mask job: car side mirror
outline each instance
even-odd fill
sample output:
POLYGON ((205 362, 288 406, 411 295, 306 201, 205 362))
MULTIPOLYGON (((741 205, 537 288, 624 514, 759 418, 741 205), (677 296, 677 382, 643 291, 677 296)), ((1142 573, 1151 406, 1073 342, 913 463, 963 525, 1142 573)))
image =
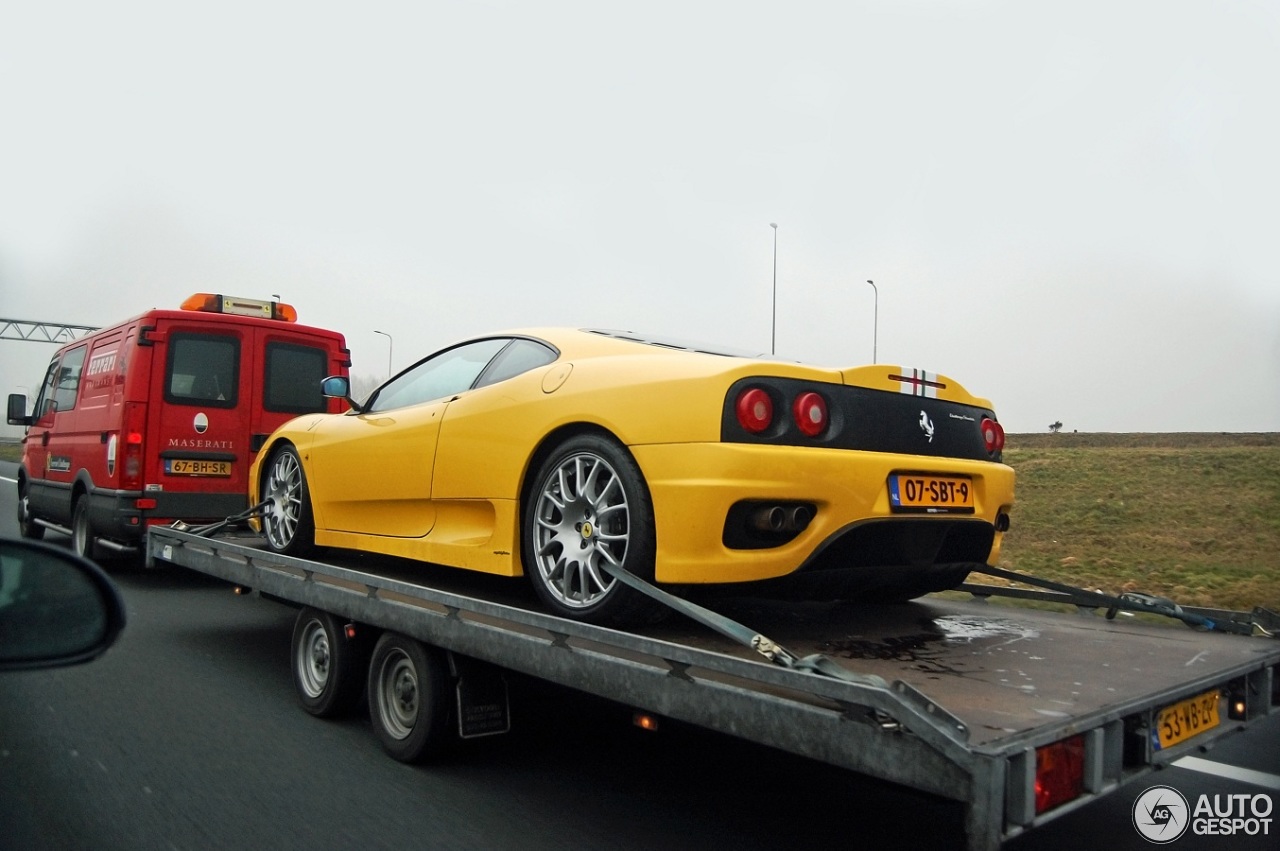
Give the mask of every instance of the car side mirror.
POLYGON ((103 654, 114 642, 125 625, 125 611, 120 593, 109 577, 93 563, 64 549, 31 541, 0 539, 0 671, 55 667, 87 662, 103 654))
POLYGON ((330 376, 322 380, 321 387, 322 395, 331 398, 339 398, 345 400, 352 409, 359 414, 365 409, 350 396, 350 383, 348 378, 343 376, 330 376))

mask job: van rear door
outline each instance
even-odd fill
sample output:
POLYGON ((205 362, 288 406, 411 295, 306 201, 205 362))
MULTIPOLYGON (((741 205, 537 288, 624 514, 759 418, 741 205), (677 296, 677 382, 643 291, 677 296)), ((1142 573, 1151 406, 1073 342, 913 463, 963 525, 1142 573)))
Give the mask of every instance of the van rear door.
POLYGON ((285 422, 299 415, 338 410, 321 394, 321 382, 327 375, 346 375, 346 353, 337 334, 307 328, 305 334, 294 332, 289 325, 282 328, 256 328, 254 350, 261 360, 254 370, 254 392, 259 401, 250 412, 251 448, 255 454, 273 431, 285 422))
POLYGON ((144 490, 158 499, 153 518, 173 517, 219 519, 242 509, 251 455, 248 440, 252 399, 252 328, 239 323, 170 320, 158 322, 157 335, 164 340, 164 369, 153 374, 150 436, 144 490))

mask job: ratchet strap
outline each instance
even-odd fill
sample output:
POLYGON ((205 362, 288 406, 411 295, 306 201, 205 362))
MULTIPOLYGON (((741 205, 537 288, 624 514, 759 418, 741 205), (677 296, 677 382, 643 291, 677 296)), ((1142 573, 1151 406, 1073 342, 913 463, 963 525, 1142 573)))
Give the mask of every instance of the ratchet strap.
POLYGON ((270 501, 264 501, 241 512, 214 523, 196 526, 190 526, 182 521, 176 521, 169 526, 173 529, 202 537, 208 537, 230 525, 243 522, 262 513, 270 501))
POLYGON ((1243 622, 1226 619, 1215 619, 1185 610, 1173 601, 1166 598, 1131 592, 1113 595, 1098 591, 1092 591, 988 565, 974 564, 971 570, 999 578, 1040 587, 1067 595, 1070 603, 1105 608, 1107 619, 1114 619, 1119 611, 1125 611, 1160 615, 1178 620, 1191 627, 1243 635, 1275 636, 1255 621, 1243 622))
POLYGON ((601 568, 615 579, 732 640, 759 653, 771 662, 786 668, 818 674, 849 682, 886 689, 889 685, 880 676, 855 673, 844 668, 827 656, 815 654, 800 658, 767 637, 727 617, 661 590, 618 566, 602 561, 601 568))

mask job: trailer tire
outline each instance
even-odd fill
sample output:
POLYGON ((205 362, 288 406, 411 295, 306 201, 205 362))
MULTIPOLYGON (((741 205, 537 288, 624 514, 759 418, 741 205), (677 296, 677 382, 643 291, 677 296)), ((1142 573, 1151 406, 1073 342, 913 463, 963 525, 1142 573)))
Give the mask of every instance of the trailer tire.
POLYGON ((341 716, 350 712, 357 706, 363 693, 365 666, 368 654, 360 637, 349 639, 345 636, 344 621, 333 614, 308 607, 301 610, 296 618, 292 638, 292 667, 295 690, 302 708, 313 716, 325 718, 341 716))
POLYGON ((385 632, 378 641, 369 667, 367 698, 373 728, 385 751, 396 760, 408 763, 418 762, 439 754, 456 739, 450 724, 451 690, 447 658, 441 650, 426 646, 414 639, 392 632, 385 632))

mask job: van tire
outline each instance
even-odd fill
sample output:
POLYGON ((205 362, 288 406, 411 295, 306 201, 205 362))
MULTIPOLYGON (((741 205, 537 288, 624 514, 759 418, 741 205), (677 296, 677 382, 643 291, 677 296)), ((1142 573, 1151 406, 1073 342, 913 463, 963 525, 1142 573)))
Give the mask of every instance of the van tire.
POLYGON ((77 555, 90 560, 97 560, 99 556, 99 549, 91 526, 89 510, 89 502, 87 494, 82 494, 75 502, 72 512, 72 532, 71 539, 72 549, 77 555))
POLYGON ((17 504, 17 524, 20 536, 33 540, 39 540, 44 539, 45 527, 35 523, 30 513, 28 496, 26 490, 25 483, 20 482, 17 504))
POLYGON ((297 557, 307 556, 315 551, 315 528, 308 485, 300 457, 293 445, 284 445, 273 454, 265 469, 260 494, 267 505, 261 520, 268 546, 274 552, 297 557))

